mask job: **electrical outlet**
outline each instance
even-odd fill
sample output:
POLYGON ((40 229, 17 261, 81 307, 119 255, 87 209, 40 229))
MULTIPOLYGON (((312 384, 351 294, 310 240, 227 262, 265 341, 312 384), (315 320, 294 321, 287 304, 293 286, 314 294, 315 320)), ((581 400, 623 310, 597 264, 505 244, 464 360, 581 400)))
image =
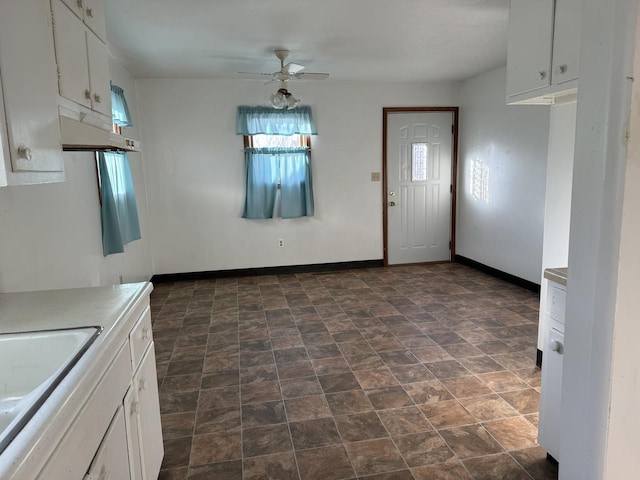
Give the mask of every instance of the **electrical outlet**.
POLYGON ((372 182, 376 182, 381 181, 381 173, 379 172, 371 172, 371 180, 372 182))
POLYGON ((278 242, 278 247, 283 248, 284 246, 284 241, 283 239, 279 239, 278 242))

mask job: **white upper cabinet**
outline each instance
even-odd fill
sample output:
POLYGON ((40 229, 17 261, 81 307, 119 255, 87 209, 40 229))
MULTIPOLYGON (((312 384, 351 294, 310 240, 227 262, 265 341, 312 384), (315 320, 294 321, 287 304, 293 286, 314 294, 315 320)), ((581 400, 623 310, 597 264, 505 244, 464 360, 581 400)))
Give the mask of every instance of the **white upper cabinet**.
POLYGON ((578 62, 580 37, 582 0, 511 0, 508 41, 507 78, 507 103, 553 103, 558 96, 575 93, 578 82, 578 62))
POLYGON ((105 10, 103 0, 62 0, 73 13, 104 42, 106 42, 105 10))
POLYGON ((108 129, 111 124, 110 78, 107 46, 93 31, 98 30, 98 22, 104 29, 104 8, 102 3, 97 1, 89 3, 85 0, 82 1, 84 16, 83 21, 78 15, 78 3, 74 0, 51 0, 54 22, 55 51, 58 70, 59 95, 91 111, 101 114, 107 119, 103 125, 108 129), (86 27, 95 23, 94 30, 86 27), (70 4, 77 6, 73 10, 69 8, 70 4), (87 21, 91 17, 91 24, 87 21))
POLYGON ((55 57, 52 38, 50 6, 48 2, 40 0, 21 0, 12 2, 0 2, 0 124, 0 182, 0 186, 56 182, 64 181, 64 161, 61 144, 57 102, 55 57))

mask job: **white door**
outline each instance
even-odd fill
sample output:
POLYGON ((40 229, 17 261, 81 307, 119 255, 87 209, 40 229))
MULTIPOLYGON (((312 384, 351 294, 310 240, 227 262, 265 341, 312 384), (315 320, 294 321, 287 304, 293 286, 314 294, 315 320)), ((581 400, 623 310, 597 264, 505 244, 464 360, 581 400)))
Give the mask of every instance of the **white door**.
POLYGON ((443 261, 450 261, 452 147, 453 141, 453 113, 448 111, 442 112, 387 113, 387 166, 386 170, 387 182, 386 200, 387 218, 387 257, 389 265, 443 261))

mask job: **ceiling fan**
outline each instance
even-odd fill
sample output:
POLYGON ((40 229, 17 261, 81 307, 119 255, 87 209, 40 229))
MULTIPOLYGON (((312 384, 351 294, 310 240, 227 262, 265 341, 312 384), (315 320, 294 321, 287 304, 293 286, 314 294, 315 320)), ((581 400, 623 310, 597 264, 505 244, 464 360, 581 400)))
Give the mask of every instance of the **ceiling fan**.
POLYGON ((275 54, 280 61, 281 70, 271 73, 237 72, 241 75, 247 76, 249 78, 260 78, 271 77, 267 84, 274 82, 280 82, 280 87, 276 93, 271 95, 270 99, 270 103, 273 108, 280 109, 294 109, 301 101, 295 98, 287 89, 287 82, 290 80, 323 80, 329 77, 329 73, 321 73, 301 72, 306 68, 302 65, 290 62, 285 65, 285 61, 289 54, 288 50, 279 49, 275 50, 275 54))

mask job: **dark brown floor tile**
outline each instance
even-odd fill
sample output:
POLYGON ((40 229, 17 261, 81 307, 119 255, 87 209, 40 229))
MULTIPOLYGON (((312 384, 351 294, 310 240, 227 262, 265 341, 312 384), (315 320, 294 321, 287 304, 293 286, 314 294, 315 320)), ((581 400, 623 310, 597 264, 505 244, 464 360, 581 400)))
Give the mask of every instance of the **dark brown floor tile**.
POLYGON ((435 378, 424 365, 420 364, 391 367, 391 371, 399 382, 403 384, 419 382, 430 380, 435 378))
POLYGON ((292 447, 288 424, 281 424, 279 425, 273 425, 251 428, 244 428, 242 432, 242 449, 244 458, 291 451, 292 447))
POLYGON ((399 386, 393 386, 364 391, 368 398, 376 410, 380 410, 396 408, 407 406, 413 404, 412 398, 408 395, 402 387, 398 385, 399 386))
POLYGON ((464 409, 464 408, 457 400, 451 400, 421 405, 420 409, 436 429, 441 429, 472 424, 476 423, 476 419, 464 409))
POLYGON ((536 367, 531 367, 515 370, 512 372, 531 386, 535 388, 540 387, 541 381, 541 369, 536 367))
POLYGON ((199 388, 204 389, 210 389, 238 385, 240 380, 239 375, 239 371, 237 370, 226 371, 215 373, 201 375, 201 384, 199 388))
POLYGON ((546 452, 543 448, 537 446, 535 447, 511 452, 511 454, 519 464, 523 466, 526 471, 536 480, 557 480, 558 476, 558 464, 547 459, 546 452))
POLYGON ((289 423, 294 446, 296 450, 315 448, 343 443, 334 421, 331 417, 322 418, 300 422, 289 423))
POLYGON ((539 393, 533 389, 527 389, 525 390, 519 390, 501 393, 500 396, 504 399, 521 414, 528 414, 538 412, 539 408, 539 393))
POLYGON ((358 476, 368 475, 404 469, 406 465, 390 437, 362 442, 352 443, 345 444, 347 451, 352 464, 358 476))
POLYGON ((285 399, 286 411, 289 422, 295 422, 308 420, 331 416, 331 412, 324 395, 319 395, 315 396, 309 396, 285 399))
POLYGON ((329 333, 313 333, 309 334, 302 335, 303 342, 307 347, 323 345, 329 345, 335 343, 331 334, 329 333))
POLYGON ((376 353, 371 353, 369 354, 360 354, 356 355, 346 356, 345 357, 349 365, 353 371, 371 369, 379 368, 385 366, 385 364, 376 353))
MULTIPOLYGON (((271 340, 272 347, 274 351, 293 348, 301 347, 305 346, 302 337, 297 333, 297 329, 295 329, 296 335, 279 336, 274 338, 273 334, 271 340)), ((272 334, 274 333, 272 329, 271 331, 272 334)))
POLYGON ((240 390, 242 404, 259 403, 271 401, 280 400, 282 397, 280 390, 280 384, 276 381, 266 381, 262 382, 242 385, 240 390))
POLYGON ((296 456, 301 480, 340 480, 352 478, 355 474, 344 447, 340 445, 307 450, 296 451, 296 456))
POLYGON ((243 427, 250 427, 283 423, 287 421, 284 405, 283 401, 274 401, 272 402, 268 402, 245 405, 242 406, 242 423, 243 427))
POLYGON ((358 330, 346 330, 348 331, 343 331, 332 334, 333 339, 336 343, 340 343, 360 341, 364 339, 358 330))
POLYGON ((480 350, 474 346, 467 342, 463 343, 460 343, 443 345, 442 348, 454 358, 459 359, 469 357, 475 357, 484 355, 484 353, 480 350))
POLYGON ((421 432, 433 430, 432 426, 418 407, 412 406, 402 408, 385 410, 377 412, 380 419, 389 433, 394 436, 421 432))
POLYGON ((488 387, 475 376, 465 376, 456 378, 444 379, 440 382, 452 393, 454 397, 459 398, 489 394, 493 392, 488 387))
POLYGON ((325 393, 334 393, 344 391, 360 389, 360 385, 353 373, 347 372, 347 373, 324 375, 318 377, 321 385, 325 393))
POLYGON ((410 470, 414 476, 415 480, 472 480, 472 478, 462 464, 458 462, 448 463, 414 468, 410 470))
POLYGON ((423 363, 428 363, 449 360, 453 358, 448 352, 438 345, 434 345, 425 347, 417 348, 411 350, 414 355, 419 361, 423 363))
POLYGON ((244 368, 240 370, 240 383, 245 384, 266 381, 270 381, 277 380, 278 376, 275 365, 264 365, 262 366, 250 367, 244 368))
POLYGON ((503 450, 499 443, 480 425, 470 425, 466 426, 440 430, 439 432, 449 446, 457 456, 458 458, 463 459, 503 452, 503 450))
POLYGON ((278 365, 277 371, 280 379, 297 378, 310 376, 316 374, 310 361, 306 360, 306 361, 295 362, 282 365, 278 365))
POLYGON ((380 352, 379 355, 382 360, 387 366, 392 367, 399 366, 416 364, 421 362, 408 350, 402 350, 400 351, 380 352))
MULTIPOLYGON (((407 349, 397 338, 391 337, 385 337, 383 338, 377 338, 369 339, 369 343, 374 350, 378 353, 388 351, 399 351, 407 349)), ((388 335, 392 335, 390 331, 388 335)))
POLYGON ((345 357, 348 357, 358 355, 372 354, 376 352, 372 349, 366 341, 362 341, 349 342, 341 343, 337 344, 340 350, 345 357))
POLYGON ((191 449, 190 461, 190 465, 199 465, 213 463, 223 462, 241 458, 241 435, 239 430, 209 434, 199 435, 194 436, 191 449))
POLYGON ((187 392, 160 394, 161 413, 166 414, 192 411, 196 410, 198 403, 199 391, 191 391, 187 392))
POLYGON ((444 332, 442 333, 437 333, 429 334, 429 337, 435 341, 439 345, 443 345, 459 343, 465 343, 466 340, 454 332, 444 332))
POLYGON ((537 442, 537 428, 521 416, 517 417, 485 423, 485 427, 500 443, 507 450, 516 450, 536 446, 537 442))
POLYGON ((225 387, 213 389, 201 390, 198 402, 198 410, 208 410, 227 407, 233 407, 239 405, 240 400, 239 395, 239 386, 231 386, 229 387, 225 387))
POLYGON ((178 361, 170 361, 167 370, 166 375, 169 376, 177 375, 196 374, 201 374, 203 371, 203 365, 205 362, 203 358, 198 360, 178 361))
POLYGON ((278 366, 291 363, 304 361, 309 359, 306 348, 302 347, 295 347, 297 348, 292 348, 274 351, 275 361, 278 366))
POLYGON ((178 468, 166 470, 161 470, 159 475, 158 480, 187 480, 188 467, 182 467, 178 468))
POLYGON ((481 356, 477 357, 461 358, 460 357, 459 361, 466 369, 475 374, 479 374, 500 371, 506 370, 503 366, 497 362, 493 360, 493 358, 489 356, 481 356))
POLYGON ((404 388, 416 404, 420 404, 433 403, 445 400, 449 400, 453 398, 449 392, 440 381, 435 379, 422 382, 411 383, 404 385, 404 388))
POLYGON ((441 379, 460 377, 470 375, 470 372, 459 362, 455 360, 447 360, 438 362, 426 363, 425 365, 436 378, 441 379))
POLYGON ((431 338, 426 335, 422 334, 410 335, 412 336, 403 337, 400 339, 403 344, 407 348, 411 350, 436 345, 436 344, 431 338))
POLYGON ((165 439, 163 440, 164 448, 164 456, 162 464, 162 469, 168 469, 188 466, 191 448, 192 438, 190 437, 181 437, 183 438, 165 439))
POLYGON ((288 480, 298 480, 298 473, 293 453, 287 452, 264 456, 246 458, 243 463, 244 480, 263 480, 267 479, 288 480))
POLYGON ((368 411, 372 411, 373 407, 366 395, 362 390, 351 390, 353 391, 340 392, 326 395, 327 402, 333 415, 341 415, 368 411))
POLYGON ((497 372, 478 375, 478 378, 492 390, 499 393, 508 391, 524 389, 528 388, 528 384, 518 377, 509 371, 504 371, 500 372, 497 372))
POLYGON ((204 359, 203 373, 207 374, 210 373, 219 373, 224 371, 237 370, 239 366, 239 355, 235 354, 230 355, 210 356, 204 359))
POLYGON ((220 480, 242 480, 242 463, 239 459, 234 461, 224 462, 205 465, 194 466, 189 468, 188 479, 191 480, 209 480, 213 479, 220 480))
POLYGON ((200 389, 201 378, 202 376, 200 373, 171 376, 165 376, 159 391, 162 393, 173 393, 191 391, 200 389))
POLYGON ((348 363, 342 356, 338 357, 318 359, 313 359, 311 362, 315 371, 318 376, 324 375, 346 373, 350 372, 351 370, 348 363))
POLYGON ((293 398, 305 396, 318 395, 323 393, 321 386, 316 376, 311 376, 309 377, 297 378, 281 380, 280 385, 283 398, 293 398))
POLYGON ((164 439, 184 437, 193 435, 196 414, 193 412, 184 412, 186 413, 165 414, 161 415, 162 434, 164 439))
POLYGON ((339 349, 336 344, 327 344, 325 345, 313 345, 307 346, 307 351, 310 358, 315 359, 321 359, 335 357, 343 357, 339 349))
POLYGON ((256 352, 244 353, 240 355, 240 367, 242 368, 253 367, 261 365, 272 365, 274 361, 274 355, 270 350, 265 352, 256 352))
POLYGON ((495 340, 493 341, 489 341, 476 344, 476 347, 483 352, 488 355, 508 353, 514 350, 511 347, 499 340, 495 340))
POLYGON ((398 449, 409 467, 413 467, 446 462, 454 457, 453 453, 446 444, 437 432, 431 431, 395 437, 393 437, 398 449))
POLYGON ((188 347, 180 347, 174 348, 171 357, 171 361, 192 361, 201 360, 204 358, 206 351, 206 347, 201 345, 200 346, 188 347))
POLYGON ((388 368, 379 368, 381 369, 367 370, 362 370, 354 372, 357 379, 363 389, 371 389, 392 386, 398 384, 398 381, 388 368))
POLYGON ((415 480, 410 470, 400 470, 398 471, 394 471, 378 474, 368 476, 358 477, 363 480, 415 480))
POLYGON ((389 436, 387 432, 377 415, 373 412, 360 413, 349 415, 341 415, 334 418, 341 436, 345 442, 354 442, 371 439, 385 437, 389 436))
POLYGON ((468 471, 471 473, 474 479, 481 480, 509 479, 516 480, 530 480, 530 476, 525 471, 510 455, 504 453, 500 454, 485 456, 467 460, 463 462, 468 471))
POLYGON ((458 400, 478 421, 482 422, 517 416, 518 412, 509 405, 506 401, 496 394, 462 398, 458 400))
POLYGON ((199 434, 212 433, 220 431, 228 431, 240 427, 241 421, 240 408, 239 407, 230 407, 218 409, 206 410, 199 410, 197 413, 195 422, 195 434, 199 434))

